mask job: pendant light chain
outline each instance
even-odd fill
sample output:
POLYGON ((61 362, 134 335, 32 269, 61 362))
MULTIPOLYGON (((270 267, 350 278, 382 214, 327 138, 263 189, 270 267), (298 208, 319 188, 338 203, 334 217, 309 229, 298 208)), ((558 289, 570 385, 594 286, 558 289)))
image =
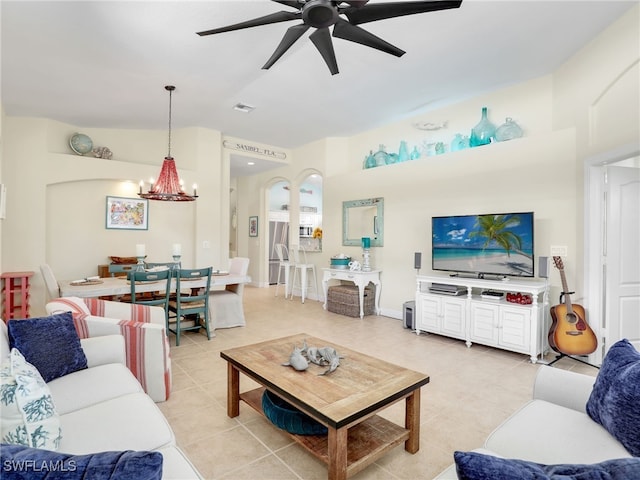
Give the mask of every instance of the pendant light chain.
POLYGON ((175 86, 165 86, 165 89, 169 91, 169 108, 168 131, 168 157, 171 158, 171 141, 172 119, 172 93, 175 88, 175 86))

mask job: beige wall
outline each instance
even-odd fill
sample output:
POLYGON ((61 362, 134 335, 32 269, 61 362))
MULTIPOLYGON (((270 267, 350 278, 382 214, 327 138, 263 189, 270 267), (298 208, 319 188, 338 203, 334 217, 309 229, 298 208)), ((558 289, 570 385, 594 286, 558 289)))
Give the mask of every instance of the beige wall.
POLYGON ((38 266, 48 262, 60 279, 73 279, 97 274, 97 265, 108 263, 108 255, 133 256, 138 243, 146 243, 148 259, 152 261, 171 261, 171 244, 180 242, 183 247, 183 265, 190 267, 198 265, 215 265, 226 266, 228 250, 227 216, 219 208, 223 197, 221 132, 196 128, 182 129, 172 133, 172 152, 188 192, 193 183, 198 182, 198 202, 149 202, 149 230, 106 230, 105 225, 106 195, 136 197, 139 179, 157 178, 161 161, 166 154, 166 132, 93 129, 81 129, 99 146, 108 146, 113 152, 113 160, 74 155, 67 145, 68 138, 79 128, 46 119, 6 117, 3 126, 3 136, 9 140, 3 144, 3 157, 10 160, 3 164, 3 179, 7 184, 7 218, 3 221, 2 271, 31 270, 37 272, 33 278, 31 302, 33 315, 43 313, 45 292, 38 266), (211 248, 204 249, 203 241, 209 241, 211 248))
MULTIPOLYGON (((622 144, 639 143, 638 108, 638 30, 639 7, 635 7, 553 74, 499 90, 464 102, 401 121, 348 138, 330 138, 294 150, 295 164, 239 182, 240 195, 253 213, 265 212, 265 188, 281 178, 294 183, 309 163, 324 174, 323 254, 314 254, 314 262, 320 267, 328 265, 330 256, 343 252, 359 257, 359 248, 341 246, 341 201, 378 196, 385 197, 385 247, 373 249, 373 263, 383 270, 382 310, 390 316, 399 316, 402 303, 413 297, 413 251, 423 251, 423 273, 430 271, 430 219, 432 215, 518 210, 533 210, 536 214, 536 255, 549 255, 550 245, 567 245, 569 254, 566 262, 573 266, 567 273, 569 283, 582 292, 584 238, 583 233, 583 163, 590 155, 612 149, 622 144), (450 140, 455 132, 467 133, 478 120, 482 106, 488 106, 490 119, 498 125, 509 115, 526 131, 523 139, 366 171, 361 170, 365 154, 383 144, 391 151, 396 151, 402 139, 413 145, 426 141, 450 140), (423 132, 411 126, 418 121, 438 123, 448 121, 447 128, 437 132, 423 132)), ((253 244, 250 251, 260 263, 266 264, 263 241, 253 244)), ((552 273, 552 300, 558 297, 559 277, 552 273)))

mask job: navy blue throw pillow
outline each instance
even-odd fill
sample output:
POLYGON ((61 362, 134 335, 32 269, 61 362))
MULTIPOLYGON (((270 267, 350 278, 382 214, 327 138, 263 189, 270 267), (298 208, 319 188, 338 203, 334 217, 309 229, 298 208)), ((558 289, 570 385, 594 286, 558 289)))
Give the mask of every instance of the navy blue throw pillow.
POLYGON ((626 338, 615 343, 606 354, 596 380, 591 394, 586 406, 587 413, 594 421, 600 424, 614 437, 634 456, 640 456, 640 354, 626 338))
POLYGON ((74 455, 16 445, 2 444, 0 450, 2 478, 9 480, 109 480, 125 479, 148 480, 160 480, 162 475, 163 458, 161 452, 134 451, 125 451, 121 452, 113 451, 82 455, 74 455))
POLYGON ((71 312, 65 312, 45 317, 20 320, 9 320, 8 325, 8 331, 10 348, 17 348, 25 358, 25 360, 36 368, 46 382, 79 370, 87 368, 87 358, 81 346, 78 334, 75 328, 71 312))
POLYGON ((598 480, 627 480, 640 478, 640 459, 634 458, 627 458, 610 460, 595 464, 569 464, 545 465, 522 460, 501 458, 473 452, 464 452, 456 451, 454 455, 458 480, 598 480))

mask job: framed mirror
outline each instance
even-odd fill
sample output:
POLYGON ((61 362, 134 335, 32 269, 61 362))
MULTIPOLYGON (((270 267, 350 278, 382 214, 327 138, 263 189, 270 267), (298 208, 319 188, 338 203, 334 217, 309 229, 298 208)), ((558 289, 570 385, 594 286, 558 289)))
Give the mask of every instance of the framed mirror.
POLYGON ((369 237, 371 240, 371 246, 382 247, 384 236, 384 199, 379 197, 360 200, 348 201, 343 201, 343 245, 348 246, 362 246, 362 237, 369 237))

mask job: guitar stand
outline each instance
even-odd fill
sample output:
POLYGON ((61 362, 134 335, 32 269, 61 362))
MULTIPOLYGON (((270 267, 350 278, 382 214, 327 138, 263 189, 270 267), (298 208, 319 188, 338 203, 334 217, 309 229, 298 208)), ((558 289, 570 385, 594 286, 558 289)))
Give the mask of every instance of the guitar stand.
POLYGON ((547 366, 551 366, 563 358, 569 358, 575 361, 579 362, 597 369, 600 369, 600 367, 596 365, 591 364, 579 358, 574 357, 563 353, 559 353, 554 360, 546 364, 547 366))

